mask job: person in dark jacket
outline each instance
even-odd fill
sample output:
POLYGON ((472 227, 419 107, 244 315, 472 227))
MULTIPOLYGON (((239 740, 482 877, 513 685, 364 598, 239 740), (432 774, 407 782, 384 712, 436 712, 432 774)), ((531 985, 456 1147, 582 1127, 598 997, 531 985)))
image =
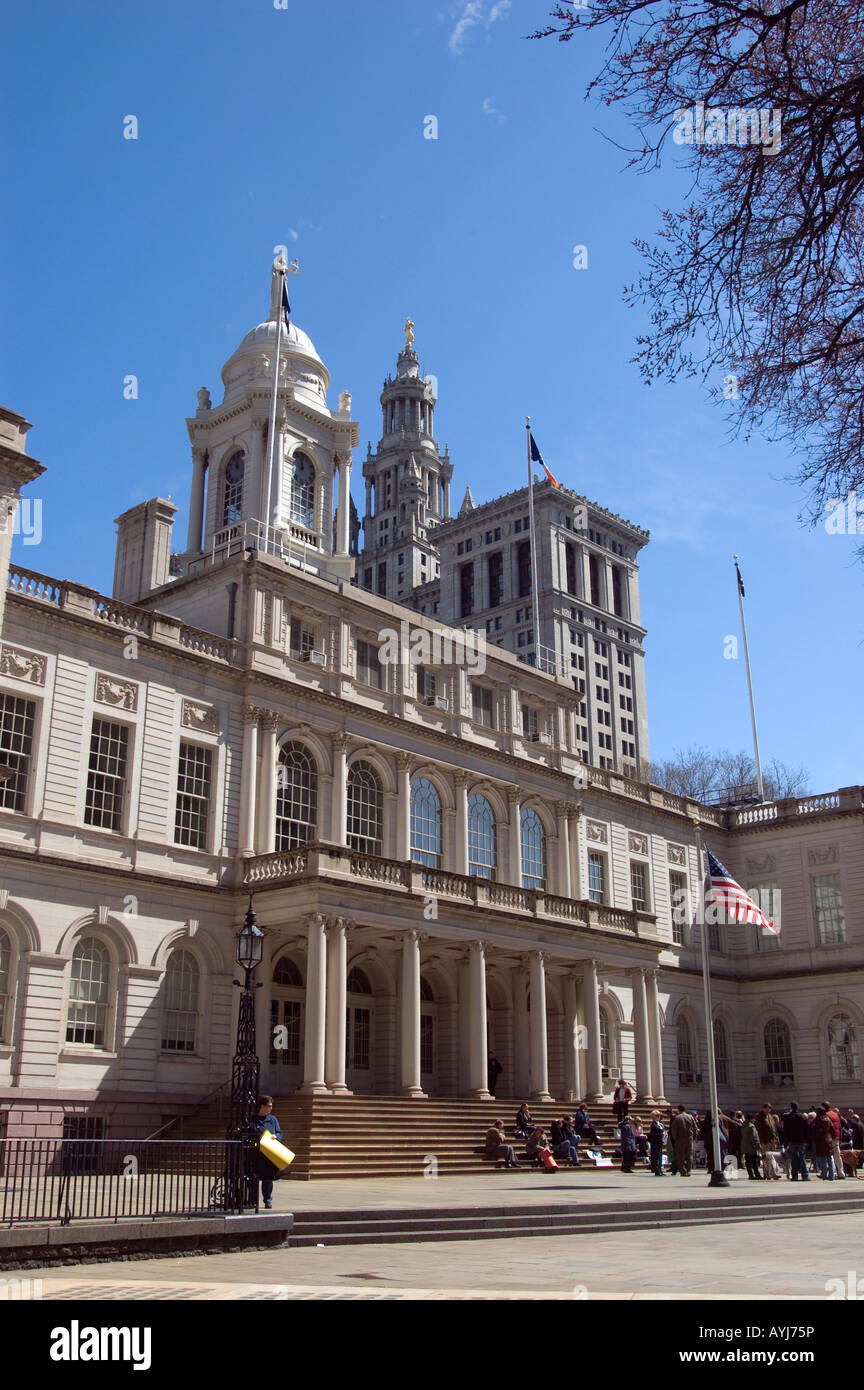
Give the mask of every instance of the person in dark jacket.
POLYGON ((805 1181, 809 1180, 809 1175, 807 1170, 806 1153, 809 1136, 809 1121, 799 1110, 797 1103, 792 1102, 781 1120, 781 1136, 789 1155, 791 1181, 797 1181, 799 1176, 805 1181))
POLYGON ((721 1114, 721 1119, 725 1124, 728 1136, 728 1150, 729 1156, 735 1158, 738 1170, 744 1167, 741 1151, 741 1134, 743 1123, 743 1118, 739 1118, 740 1112, 736 1112, 735 1117, 721 1114))
POLYGON ((599 1148, 601 1145, 596 1130, 591 1123, 588 1111, 583 1101, 577 1109, 573 1121, 574 1128, 582 1140, 591 1143, 592 1147, 599 1148))
MULTIPOLYGON (((258 1113, 250 1122, 250 1127, 258 1139, 264 1131, 269 1131, 277 1140, 282 1141, 282 1132, 278 1121, 273 1112, 273 1097, 268 1095, 260 1095, 258 1105, 258 1113)), ((280 1171, 259 1151, 256 1156, 255 1173, 261 1184, 261 1192, 266 1209, 272 1208, 272 1193, 274 1180, 280 1171)))
POLYGON ((620 1142, 622 1157, 622 1173, 633 1173, 636 1159, 636 1145, 634 1131, 629 1118, 625 1115, 622 1119, 620 1125, 620 1142))
POLYGON ((526 1137, 533 1133, 535 1126, 533 1119, 530 1114, 527 1103, 523 1102, 516 1114, 515 1123, 515 1129, 516 1137, 526 1137))
POLYGON ((487 1069, 487 1088, 492 1097, 495 1097, 498 1079, 504 1069, 495 1056, 493 1052, 488 1052, 487 1069))
POLYGON ((742 1128, 742 1152, 744 1156, 749 1180, 763 1180, 763 1175, 761 1171, 761 1142, 752 1115, 748 1115, 742 1128))
POLYGON ((663 1152, 666 1135, 665 1128, 662 1122, 659 1109, 651 1112, 651 1121, 648 1134, 651 1172, 656 1176, 663 1176, 663 1152))
POLYGON ((571 1128, 571 1138, 565 1132, 565 1121, 553 1121, 550 1127, 550 1136, 552 1151, 556 1159, 567 1162, 572 1166, 579 1166, 578 1151, 578 1137, 571 1128))
POLYGON ((833 1152, 834 1138, 834 1127, 824 1105, 817 1108, 816 1118, 813 1124, 811 1142, 820 1178, 830 1181, 835 1179, 833 1152))

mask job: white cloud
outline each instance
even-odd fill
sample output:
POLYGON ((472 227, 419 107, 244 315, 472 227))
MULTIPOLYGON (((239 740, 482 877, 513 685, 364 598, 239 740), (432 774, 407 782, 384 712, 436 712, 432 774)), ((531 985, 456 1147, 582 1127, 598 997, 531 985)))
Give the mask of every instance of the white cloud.
POLYGON ((490 97, 485 97, 482 104, 482 109, 485 114, 497 120, 498 124, 503 122, 507 119, 503 114, 498 111, 494 104, 494 100, 490 97))
POLYGON ((299 234, 295 229, 289 227, 288 232, 289 240, 294 241, 298 240, 299 234))
POLYGON ((456 57, 463 53, 466 41, 472 29, 481 26, 488 30, 494 22, 505 16, 511 7, 512 0, 496 0, 490 5, 487 0, 462 0, 462 7, 460 15, 449 37, 449 48, 456 57))

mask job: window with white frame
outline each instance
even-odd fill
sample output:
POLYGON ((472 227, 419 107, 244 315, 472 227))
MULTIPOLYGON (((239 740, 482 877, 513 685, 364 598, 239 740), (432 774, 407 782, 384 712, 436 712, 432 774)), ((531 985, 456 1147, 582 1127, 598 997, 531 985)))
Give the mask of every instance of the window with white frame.
POLYGON ((792 1077, 794 1073, 790 1031, 785 1021, 779 1018, 771 1018, 764 1026, 763 1037, 766 1065, 766 1073, 777 1079, 788 1076, 792 1077))
POLYGON ((290 652, 293 657, 303 658, 314 650, 315 638, 315 629, 300 618, 292 618, 289 631, 290 645, 290 652))
POLYGON ((104 943, 94 937, 83 937, 76 945, 72 956, 66 1032, 66 1042, 100 1049, 105 1049, 108 1020, 110 977, 110 954, 104 943))
POLYGON ((175 841, 179 844, 202 850, 207 849, 211 790, 212 749, 181 741, 179 755, 175 824, 175 841))
POLYGON ((523 736, 529 739, 536 739, 539 732, 538 712, 536 708, 523 702, 521 707, 522 729, 523 736))
POLYGON ((691 1085, 695 1083, 696 1069, 692 1027, 686 1015, 682 1015, 678 1020, 676 1032, 679 1085, 691 1085))
POLYGON ((32 755, 35 718, 35 703, 9 694, 1 694, 0 699, 0 769, 4 774, 0 787, 0 809, 22 812, 26 811, 28 782, 32 755))
POLYGON ((9 936, 4 930, 0 929, 0 1043, 8 1042, 7 1031, 10 1020, 11 990, 11 942, 9 936))
POLYGON ((225 467, 223 493, 222 526, 227 527, 235 524, 241 520, 243 507, 243 490, 245 467, 243 451, 237 451, 232 454, 225 467))
POLYGON ((601 1005, 599 1009, 600 1035, 600 1050, 601 1072, 602 1077, 607 1077, 615 1064, 614 1033, 607 1010, 601 1005))
POLYGON ((606 902, 606 856, 598 851, 591 851, 588 855, 588 876, 589 900, 595 903, 602 904, 606 902))
POLYGON ((860 1070, 856 1028, 850 1016, 845 1013, 838 1013, 829 1020, 827 1027, 830 1069, 832 1082, 860 1082, 860 1070))
POLYGON ((492 728, 494 723, 493 691, 489 688, 472 681, 471 685, 472 701, 472 718, 475 723, 492 728))
POLYGON ((765 927, 756 927, 751 929, 755 934, 754 948, 760 952, 780 950, 780 890, 777 884, 772 882, 764 882, 750 886, 746 892, 777 929, 776 933, 765 927))
POLYGON ((419 776, 412 779, 410 804, 411 818, 411 860, 430 868, 439 868, 441 863, 441 801, 437 790, 427 777, 419 776))
POLYGON ((672 924, 672 938, 674 944, 683 945, 685 940, 685 931, 690 919, 690 912, 687 887, 687 874, 677 871, 669 871, 670 910, 672 924))
POLYGON ((728 1036, 725 1024, 721 1019, 715 1019, 713 1023, 714 1050, 715 1056, 716 1078, 718 1085, 731 1085, 731 1072, 728 1036))
POLYGON ((435 672, 419 664, 416 671, 416 686, 418 699, 429 704, 433 703, 437 694, 437 681, 435 672))
POLYGON ((296 849, 316 837, 317 826, 317 802, 318 780, 316 763, 308 749, 300 742, 290 741, 280 746, 278 759, 276 802, 276 850, 296 849))
POLYGON ((527 807, 521 811, 520 827, 522 873, 522 888, 544 891, 546 886, 546 837, 542 821, 535 809, 527 807))
POLYGON ((349 848, 358 852, 379 856, 382 852, 383 830, 383 795, 381 782, 376 771, 368 762, 362 760, 353 764, 348 773, 347 822, 349 848))
POLYGON ((470 797, 468 805, 468 875, 494 880, 496 876, 497 860, 497 838, 495 817, 492 807, 486 798, 479 793, 475 793, 470 797))
POLYGON ((839 873, 811 876, 811 888, 817 943, 820 947, 845 943, 846 933, 840 878, 839 873))
POLYGON ((356 658, 357 680, 362 683, 379 688, 382 688, 382 669, 379 656, 379 649, 373 644, 358 639, 356 645, 356 658))
POLYGON ((315 468, 311 460, 302 452, 297 452, 290 463, 291 475, 291 487, 290 510, 291 519, 310 529, 315 529, 315 468))
POLYGON ((161 1047, 163 1051, 178 1053, 194 1053, 196 1049, 199 1009, 200 970, 196 958, 188 951, 178 949, 172 951, 168 959, 164 981, 164 1008, 161 1047))
POLYGON ((95 717, 92 726, 84 818, 86 824, 99 828, 114 831, 122 831, 128 755, 129 727, 95 717))
POLYGON ((649 866, 645 861, 632 859, 630 863, 631 902, 633 910, 646 912, 650 911, 650 893, 649 866))

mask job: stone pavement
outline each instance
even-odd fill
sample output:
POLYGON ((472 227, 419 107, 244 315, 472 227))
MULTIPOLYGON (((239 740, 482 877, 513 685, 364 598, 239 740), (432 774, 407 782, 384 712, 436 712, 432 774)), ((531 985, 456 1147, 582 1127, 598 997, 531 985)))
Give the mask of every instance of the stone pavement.
MULTIPOLYGON (((828 1199, 825 1216, 794 1218, 797 1194, 824 1191, 826 1200, 835 1185, 783 1183, 771 1184, 772 1195, 789 1207, 790 1219, 650 1230, 646 1234, 610 1231, 600 1235, 492 1239, 479 1242, 442 1242, 348 1247, 338 1246, 164 1258, 107 1265, 81 1265, 26 1273, 41 1278, 43 1299, 97 1300, 138 1298, 147 1300, 326 1299, 466 1299, 647 1300, 732 1298, 825 1300, 828 1280, 846 1280, 858 1263, 864 1280, 861 1234, 864 1229, 864 1187, 861 1183, 862 1213, 832 1214, 828 1199)), ((559 1200, 604 1201, 668 1197, 684 1187, 690 1200, 723 1201, 724 1190, 706 1188, 704 1172, 688 1181, 594 1172, 555 1176, 491 1174, 473 1178, 383 1180, 276 1184, 274 1206, 286 1210, 411 1206, 488 1204, 495 1196, 552 1205, 559 1200)), ((732 1190, 763 1195, 769 1185, 737 1182, 732 1190)))

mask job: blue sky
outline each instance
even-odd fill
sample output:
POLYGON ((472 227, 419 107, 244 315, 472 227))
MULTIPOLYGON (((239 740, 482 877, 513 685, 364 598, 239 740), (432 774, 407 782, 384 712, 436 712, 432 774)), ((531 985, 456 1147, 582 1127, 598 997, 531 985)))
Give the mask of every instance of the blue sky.
POLYGON ((221 399, 220 368, 247 330, 267 315, 272 249, 283 242, 300 260, 302 276, 291 284, 295 320, 312 338, 332 374, 331 400, 348 388, 361 426, 354 494, 360 500, 359 462, 380 433, 379 394, 412 316, 423 370, 439 379, 438 435, 451 446, 457 499, 469 482, 478 501, 522 485, 525 413, 554 472, 566 484, 651 530, 641 569, 652 755, 660 758, 691 742, 739 748, 749 743, 744 660, 724 660, 724 639, 739 630, 732 553, 742 556, 763 753, 806 765, 815 791, 862 780, 861 698, 864 632, 856 537, 803 529, 796 519, 803 497, 783 479, 794 466, 783 450, 759 440, 730 442, 723 415, 696 380, 645 387, 629 360, 645 317, 624 306, 620 290, 640 273, 634 238, 654 235, 661 207, 678 204, 687 176, 672 164, 650 177, 625 170, 628 127, 622 115, 583 100, 600 52, 596 38, 565 45, 524 41, 552 7, 543 0, 476 0, 434 4, 300 0, 213 0, 209 3, 38 3, 7 4, 2 153, 2 402, 34 422, 29 448, 50 470, 38 485, 44 516, 39 545, 14 544, 18 563, 110 592, 115 516, 141 498, 169 494, 179 507, 174 548, 184 548, 190 459, 185 424, 203 384, 221 399), (139 378, 138 400, 123 399, 126 375, 139 378), (126 115, 138 118, 138 140, 122 138, 126 115), (572 267, 576 245, 588 247, 587 270, 572 267), (438 118, 438 139, 423 138, 428 115, 438 118))

